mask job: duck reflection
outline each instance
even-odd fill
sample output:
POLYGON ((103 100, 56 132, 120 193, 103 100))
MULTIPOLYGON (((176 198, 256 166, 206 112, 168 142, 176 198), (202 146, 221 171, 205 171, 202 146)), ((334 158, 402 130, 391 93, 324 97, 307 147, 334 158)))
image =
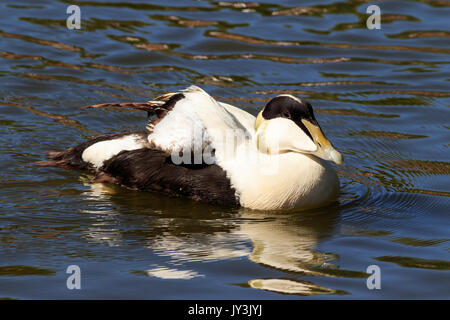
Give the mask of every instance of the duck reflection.
POLYGON ((270 212, 256 213, 248 210, 240 212, 240 216, 246 219, 244 223, 240 224, 239 228, 236 232, 246 236, 252 243, 253 249, 249 256, 250 260, 261 265, 286 272, 285 277, 277 278, 251 279, 247 284, 253 288, 288 294, 304 295, 325 294, 343 294, 343 291, 328 288, 306 281, 297 278, 304 275, 320 276, 329 276, 326 271, 331 265, 329 261, 337 257, 330 254, 326 254, 316 250, 320 242, 332 233, 338 214, 337 209, 329 208, 324 210, 311 212, 269 213, 270 212))
POLYGON ((252 262, 282 272, 280 277, 272 278, 250 279, 244 286, 287 294, 297 294, 301 295, 342 293, 342 291, 326 288, 298 278, 304 276, 329 276, 326 271, 330 265, 329 261, 335 257, 317 250, 320 241, 331 234, 338 216, 338 209, 332 207, 312 212, 260 212, 241 208, 237 209, 225 209, 149 193, 128 191, 114 186, 84 183, 91 187, 84 193, 96 210, 84 211, 95 215, 95 229, 85 233, 89 241, 102 241, 108 237, 108 242, 117 245, 138 241, 158 255, 170 258, 170 266, 153 265, 151 269, 140 272, 150 276, 165 279, 190 279, 194 277, 206 277, 195 270, 179 269, 186 263, 248 258, 252 262), (127 232, 116 232, 126 228, 127 232), (126 219, 131 215, 132 219, 126 219))

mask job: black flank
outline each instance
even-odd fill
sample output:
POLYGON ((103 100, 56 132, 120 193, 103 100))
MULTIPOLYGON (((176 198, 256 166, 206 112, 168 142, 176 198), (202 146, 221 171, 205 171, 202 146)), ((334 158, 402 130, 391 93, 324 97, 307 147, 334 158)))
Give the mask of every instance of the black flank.
POLYGON ((224 170, 217 165, 203 166, 197 166, 193 168, 173 164, 170 159, 170 154, 163 151, 146 148, 130 151, 123 151, 114 157, 106 161, 104 165, 101 169, 103 175, 107 175, 115 180, 119 184, 132 189, 138 190, 155 191, 165 193, 174 196, 183 196, 195 200, 199 200, 213 204, 224 205, 237 206, 236 192, 231 186, 224 170))

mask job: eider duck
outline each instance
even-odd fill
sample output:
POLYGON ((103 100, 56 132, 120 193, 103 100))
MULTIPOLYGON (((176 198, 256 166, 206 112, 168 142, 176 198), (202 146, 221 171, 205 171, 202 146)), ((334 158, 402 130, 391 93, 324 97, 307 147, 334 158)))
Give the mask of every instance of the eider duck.
POLYGON ((234 106, 217 101, 198 86, 192 86, 178 92, 165 94, 145 103, 111 103, 89 106, 94 107, 126 107, 146 111, 149 117, 145 131, 101 135, 61 152, 49 152, 47 161, 40 161, 38 165, 74 169, 87 169, 94 173, 96 182, 109 182, 137 190, 162 192, 174 196, 181 196, 218 205, 230 205, 262 210, 272 210, 293 208, 308 209, 326 205, 336 201, 339 194, 339 180, 334 168, 328 161, 341 165, 342 156, 325 137, 314 115, 312 107, 308 101, 286 94, 272 98, 256 117, 234 106))

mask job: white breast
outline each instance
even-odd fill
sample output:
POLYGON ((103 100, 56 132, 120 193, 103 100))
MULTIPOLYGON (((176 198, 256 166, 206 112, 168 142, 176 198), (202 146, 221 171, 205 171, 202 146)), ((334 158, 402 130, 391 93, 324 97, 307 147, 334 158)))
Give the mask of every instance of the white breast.
POLYGON ((237 191, 241 205, 248 208, 263 210, 271 210, 291 208, 311 208, 325 205, 336 200, 339 193, 339 183, 337 175, 331 165, 320 159, 293 152, 273 155, 266 155, 258 152, 244 151, 243 144, 236 154, 235 158, 224 161, 220 165, 225 169, 233 187, 237 191), (254 158, 249 158, 249 155, 254 155, 254 158))
POLYGON ((82 157, 83 161, 87 162, 93 165, 97 169, 101 167, 106 160, 110 159, 122 151, 129 151, 144 148, 145 146, 145 141, 138 135, 134 134, 130 134, 117 139, 102 141, 93 144, 84 150, 82 157))

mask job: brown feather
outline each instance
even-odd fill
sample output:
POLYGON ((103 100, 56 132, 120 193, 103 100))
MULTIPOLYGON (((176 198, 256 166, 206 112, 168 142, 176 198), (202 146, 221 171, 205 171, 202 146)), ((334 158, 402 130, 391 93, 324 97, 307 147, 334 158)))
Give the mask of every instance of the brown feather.
POLYGON ((112 107, 125 108, 129 108, 147 112, 149 119, 146 128, 148 132, 152 133, 154 126, 158 124, 173 108, 178 101, 184 98, 184 95, 181 93, 169 93, 156 97, 154 100, 145 102, 132 102, 110 103, 106 103, 91 105, 84 106, 83 109, 88 108, 105 108, 112 107))
POLYGON ((83 107, 83 109, 88 108, 105 108, 109 107, 128 108, 144 111, 146 111, 150 113, 154 113, 155 108, 160 106, 165 103, 159 101, 150 101, 146 102, 133 102, 111 103, 105 103, 93 105, 88 105, 83 107))

